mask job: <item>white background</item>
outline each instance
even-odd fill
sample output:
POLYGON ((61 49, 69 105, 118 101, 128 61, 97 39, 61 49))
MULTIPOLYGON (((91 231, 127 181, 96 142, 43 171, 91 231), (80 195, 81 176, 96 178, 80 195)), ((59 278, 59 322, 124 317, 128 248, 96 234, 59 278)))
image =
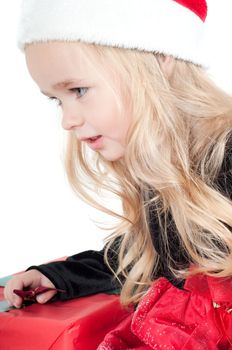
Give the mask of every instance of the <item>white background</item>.
MULTIPOLYGON (((0 121, 0 237, 0 276, 23 270, 30 265, 42 263, 59 257, 71 255, 86 249, 99 249, 103 246, 102 239, 106 234, 101 230, 90 220, 96 218, 110 222, 110 218, 98 213, 83 203, 74 195, 67 182, 62 161, 63 143, 63 132, 60 125, 60 117, 56 106, 39 93, 39 89, 31 79, 27 71, 23 55, 16 46, 16 31, 20 5, 20 0, 9 0, 1 3, 0 20, 0 42, 1 46, 0 83, 1 108, 0 121)), ((209 11, 206 26, 205 46, 209 62, 209 73, 216 83, 232 94, 232 24, 231 19, 232 7, 231 0, 209 1, 209 11)), ((118 204, 112 200, 113 207, 119 208, 118 204)))

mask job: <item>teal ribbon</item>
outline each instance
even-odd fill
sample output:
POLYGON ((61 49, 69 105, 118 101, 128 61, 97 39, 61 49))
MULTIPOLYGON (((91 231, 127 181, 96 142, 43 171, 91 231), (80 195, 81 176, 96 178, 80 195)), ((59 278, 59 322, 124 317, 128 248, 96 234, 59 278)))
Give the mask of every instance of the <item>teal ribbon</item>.
POLYGON ((10 310, 15 309, 13 306, 9 306, 8 302, 5 300, 1 300, 0 303, 0 312, 6 312, 10 310))
MULTIPOLYGON (((9 305, 6 300, 1 300, 0 303, 0 312, 6 312, 14 308, 15 307, 9 306, 9 305)), ((0 287, 4 287, 8 281, 12 278, 12 275, 8 275, 10 276, 6 276, 2 278, 0 278, 0 287)))

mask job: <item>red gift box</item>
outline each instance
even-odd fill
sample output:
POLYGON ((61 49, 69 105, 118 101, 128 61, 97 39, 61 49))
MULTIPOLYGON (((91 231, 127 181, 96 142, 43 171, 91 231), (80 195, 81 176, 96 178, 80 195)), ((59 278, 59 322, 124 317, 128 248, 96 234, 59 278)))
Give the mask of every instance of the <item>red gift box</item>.
MULTIPOLYGON (((96 350, 97 346, 100 344, 107 332, 111 330, 129 314, 132 310, 123 308, 120 304, 118 295, 100 293, 93 295, 74 299, 66 301, 49 302, 41 305, 37 303, 18 309, 13 309, 7 312, 0 312, 0 350, 96 350)), ((4 299, 3 292, 3 287, 0 287, 0 301, 4 299)), ((56 260, 65 260, 65 257, 56 260)))
MULTIPOLYGON (((123 318, 127 316, 129 311, 122 308, 119 302, 119 296, 100 293, 95 295, 64 301, 51 302, 43 305, 36 303, 21 309, 14 309, 7 312, 0 313, 0 349, 3 350, 63 350, 96 350, 97 346, 103 339, 106 333, 115 327, 123 318)), ((3 288, 0 288, 0 300, 3 300, 3 288)))

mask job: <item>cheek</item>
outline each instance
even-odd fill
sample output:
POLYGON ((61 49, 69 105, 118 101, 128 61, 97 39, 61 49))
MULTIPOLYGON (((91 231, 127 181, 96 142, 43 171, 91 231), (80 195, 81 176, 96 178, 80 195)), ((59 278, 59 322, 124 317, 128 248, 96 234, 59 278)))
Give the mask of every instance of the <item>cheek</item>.
POLYGON ((128 111, 126 111, 121 101, 117 101, 117 99, 112 92, 113 91, 105 90, 100 94, 95 94, 99 97, 92 99, 91 108, 88 113, 88 117, 89 123, 93 125, 99 132, 108 136, 116 140, 124 139, 126 135, 131 122, 128 111))
POLYGON ((102 127, 105 132, 114 139, 116 140, 120 140, 124 139, 127 133, 128 126, 124 116, 120 115, 118 111, 119 110, 110 110, 105 116, 105 117, 102 123, 102 127))

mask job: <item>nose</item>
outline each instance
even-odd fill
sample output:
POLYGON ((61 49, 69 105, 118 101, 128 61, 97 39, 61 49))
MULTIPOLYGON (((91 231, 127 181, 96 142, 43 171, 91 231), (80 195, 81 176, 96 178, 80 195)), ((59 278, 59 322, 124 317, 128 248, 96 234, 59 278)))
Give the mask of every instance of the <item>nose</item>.
POLYGON ((78 111, 74 109, 63 109, 62 123, 61 123, 63 128, 68 131, 72 129, 74 127, 79 127, 83 125, 84 123, 84 119, 78 111))

